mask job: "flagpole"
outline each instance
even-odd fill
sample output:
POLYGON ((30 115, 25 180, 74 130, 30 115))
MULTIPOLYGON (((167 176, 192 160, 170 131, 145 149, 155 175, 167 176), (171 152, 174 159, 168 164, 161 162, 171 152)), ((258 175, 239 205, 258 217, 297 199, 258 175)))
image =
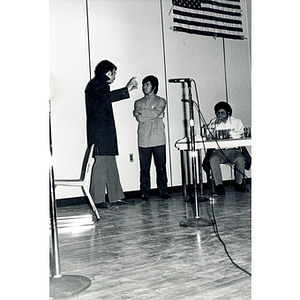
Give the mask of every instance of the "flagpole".
POLYGON ((226 101, 228 104, 228 93, 227 78, 226 60, 225 47, 225 41, 224 36, 222 39, 223 53, 224 70, 224 75, 225 85, 225 89, 226 101))

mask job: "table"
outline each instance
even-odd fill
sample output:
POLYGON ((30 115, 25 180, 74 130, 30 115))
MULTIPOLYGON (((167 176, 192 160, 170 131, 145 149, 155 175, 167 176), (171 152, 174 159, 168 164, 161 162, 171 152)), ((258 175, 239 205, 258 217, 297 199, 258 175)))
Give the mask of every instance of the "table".
MULTIPOLYGON (((229 139, 212 140, 208 140, 202 141, 201 137, 196 135, 195 140, 195 149, 197 150, 206 149, 225 148, 230 148, 246 146, 251 146, 251 138, 229 139)), ((175 143, 175 147, 180 150, 191 150, 190 143, 190 141, 188 144, 188 138, 184 138, 179 140, 175 143)))
MULTIPOLYGON (((227 148, 231 148, 247 146, 251 146, 251 138, 228 139, 212 140, 202 140, 202 136, 195 136, 195 150, 197 151, 198 157, 199 181, 200 187, 200 191, 201 197, 203 194, 203 188, 202 171, 201 150, 210 149, 216 149, 220 148, 222 149, 227 148)), ((175 147, 180 150, 181 160, 181 171, 182 179, 183 193, 184 199, 187 199, 186 184, 186 169, 184 157, 184 151, 192 152, 191 147, 191 143, 187 137, 185 137, 175 142, 175 147)))

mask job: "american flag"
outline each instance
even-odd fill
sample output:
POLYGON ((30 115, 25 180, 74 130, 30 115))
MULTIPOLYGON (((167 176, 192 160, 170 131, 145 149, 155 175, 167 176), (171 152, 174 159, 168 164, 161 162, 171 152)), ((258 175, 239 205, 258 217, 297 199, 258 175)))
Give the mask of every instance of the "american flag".
POLYGON ((236 39, 244 39, 242 24, 242 18, 240 0, 172 0, 173 6, 173 31, 217 37, 236 39))

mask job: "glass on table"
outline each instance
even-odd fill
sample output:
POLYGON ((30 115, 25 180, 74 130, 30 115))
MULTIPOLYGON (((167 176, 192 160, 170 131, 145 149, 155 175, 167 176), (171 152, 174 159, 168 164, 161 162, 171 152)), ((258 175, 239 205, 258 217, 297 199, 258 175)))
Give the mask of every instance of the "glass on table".
POLYGON ((251 137, 251 127, 244 127, 244 137, 247 138, 251 137))
POLYGON ((208 140, 212 140, 214 138, 215 134, 215 128, 211 123, 210 125, 206 125, 203 127, 204 131, 203 134, 206 138, 208 140))
POLYGON ((215 136, 217 140, 222 139, 229 139, 230 135, 230 131, 232 130, 228 129, 222 129, 220 130, 216 130, 215 132, 215 136))

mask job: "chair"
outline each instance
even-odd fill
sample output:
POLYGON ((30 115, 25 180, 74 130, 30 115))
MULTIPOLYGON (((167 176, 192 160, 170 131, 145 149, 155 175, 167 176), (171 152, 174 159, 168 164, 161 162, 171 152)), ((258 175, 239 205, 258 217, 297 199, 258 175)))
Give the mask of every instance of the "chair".
POLYGON ((93 143, 86 151, 82 166, 81 175, 79 179, 60 179, 54 180, 54 185, 57 186, 66 186, 81 187, 84 193, 88 198, 90 204, 96 216, 97 220, 97 222, 100 218, 99 214, 91 195, 89 191, 90 182, 90 178, 92 170, 93 162, 93 155, 94 145, 93 143))

